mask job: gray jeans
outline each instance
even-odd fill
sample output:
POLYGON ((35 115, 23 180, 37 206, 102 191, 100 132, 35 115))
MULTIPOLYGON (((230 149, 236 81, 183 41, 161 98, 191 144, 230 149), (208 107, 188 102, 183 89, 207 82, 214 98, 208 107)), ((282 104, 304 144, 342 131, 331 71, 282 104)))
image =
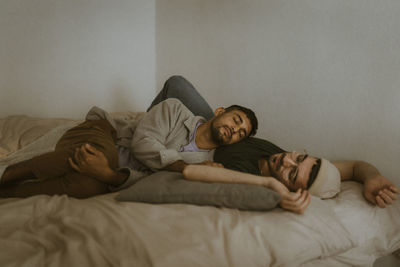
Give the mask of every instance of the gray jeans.
POLYGON ((171 98, 176 98, 180 100, 193 114, 197 116, 201 116, 208 120, 212 118, 214 115, 213 111, 209 105, 205 100, 198 92, 190 82, 181 76, 171 76, 165 83, 162 89, 153 101, 150 106, 147 110, 148 111, 155 105, 166 99, 171 98))

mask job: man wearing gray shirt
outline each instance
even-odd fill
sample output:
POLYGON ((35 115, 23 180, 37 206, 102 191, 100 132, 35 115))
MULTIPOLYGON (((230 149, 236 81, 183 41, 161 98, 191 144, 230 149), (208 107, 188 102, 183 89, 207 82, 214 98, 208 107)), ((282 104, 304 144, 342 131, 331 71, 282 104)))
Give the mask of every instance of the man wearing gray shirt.
POLYGON ((168 93, 170 85, 178 89, 180 83, 191 84, 182 77, 174 76, 167 81, 164 88, 153 102, 151 108, 140 121, 116 121, 106 112, 96 107, 92 108, 89 112, 84 123, 67 131, 59 141, 54 151, 8 167, 5 171, 0 181, 0 196, 7 197, 24 197, 37 194, 65 194, 76 197, 87 197, 121 189, 130 185, 148 173, 162 169, 174 171, 182 171, 187 164, 219 165, 212 162, 212 150, 219 146, 232 144, 255 134, 257 127, 257 120, 253 112, 246 108, 236 105, 226 108, 218 108, 211 119, 207 120, 200 116, 194 116, 191 111, 177 99, 169 96, 164 100, 159 96, 168 93))

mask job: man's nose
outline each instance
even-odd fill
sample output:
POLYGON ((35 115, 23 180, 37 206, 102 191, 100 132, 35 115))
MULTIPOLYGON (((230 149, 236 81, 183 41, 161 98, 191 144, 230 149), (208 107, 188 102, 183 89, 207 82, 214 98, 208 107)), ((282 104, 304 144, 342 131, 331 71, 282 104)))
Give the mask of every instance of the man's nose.
POLYGON ((290 157, 287 155, 286 155, 283 160, 283 165, 286 167, 294 166, 297 165, 295 161, 290 157))
POLYGON ((231 127, 232 131, 233 134, 239 131, 239 127, 235 125, 234 127, 233 125, 232 129, 231 127))

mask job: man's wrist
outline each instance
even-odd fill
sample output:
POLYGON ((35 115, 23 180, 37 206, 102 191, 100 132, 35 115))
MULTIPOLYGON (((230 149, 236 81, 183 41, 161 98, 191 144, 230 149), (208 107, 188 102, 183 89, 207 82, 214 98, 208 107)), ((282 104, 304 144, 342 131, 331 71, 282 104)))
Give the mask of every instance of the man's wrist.
POLYGON ((129 176, 129 173, 121 171, 115 171, 111 169, 105 171, 103 176, 102 177, 102 181, 113 186, 118 186, 122 184, 126 181, 129 176))
POLYGON ((164 168, 165 170, 179 172, 183 172, 184 168, 189 164, 185 163, 183 160, 179 160, 169 165, 164 168))

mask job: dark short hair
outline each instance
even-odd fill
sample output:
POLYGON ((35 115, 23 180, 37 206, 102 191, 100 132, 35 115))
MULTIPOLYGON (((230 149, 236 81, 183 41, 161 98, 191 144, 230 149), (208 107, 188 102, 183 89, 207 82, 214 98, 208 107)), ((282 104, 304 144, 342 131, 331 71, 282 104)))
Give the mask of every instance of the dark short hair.
POLYGON ((243 107, 243 106, 236 105, 232 105, 224 109, 228 112, 234 110, 238 110, 244 112, 247 117, 250 121, 251 125, 251 130, 249 134, 249 136, 253 136, 256 134, 258 127, 258 122, 257 118, 255 114, 251 109, 243 107))
POLYGON ((315 180, 319 172, 321 165, 321 160, 319 157, 316 162, 313 166, 310 174, 309 179, 307 183, 307 188, 310 188, 315 180))

